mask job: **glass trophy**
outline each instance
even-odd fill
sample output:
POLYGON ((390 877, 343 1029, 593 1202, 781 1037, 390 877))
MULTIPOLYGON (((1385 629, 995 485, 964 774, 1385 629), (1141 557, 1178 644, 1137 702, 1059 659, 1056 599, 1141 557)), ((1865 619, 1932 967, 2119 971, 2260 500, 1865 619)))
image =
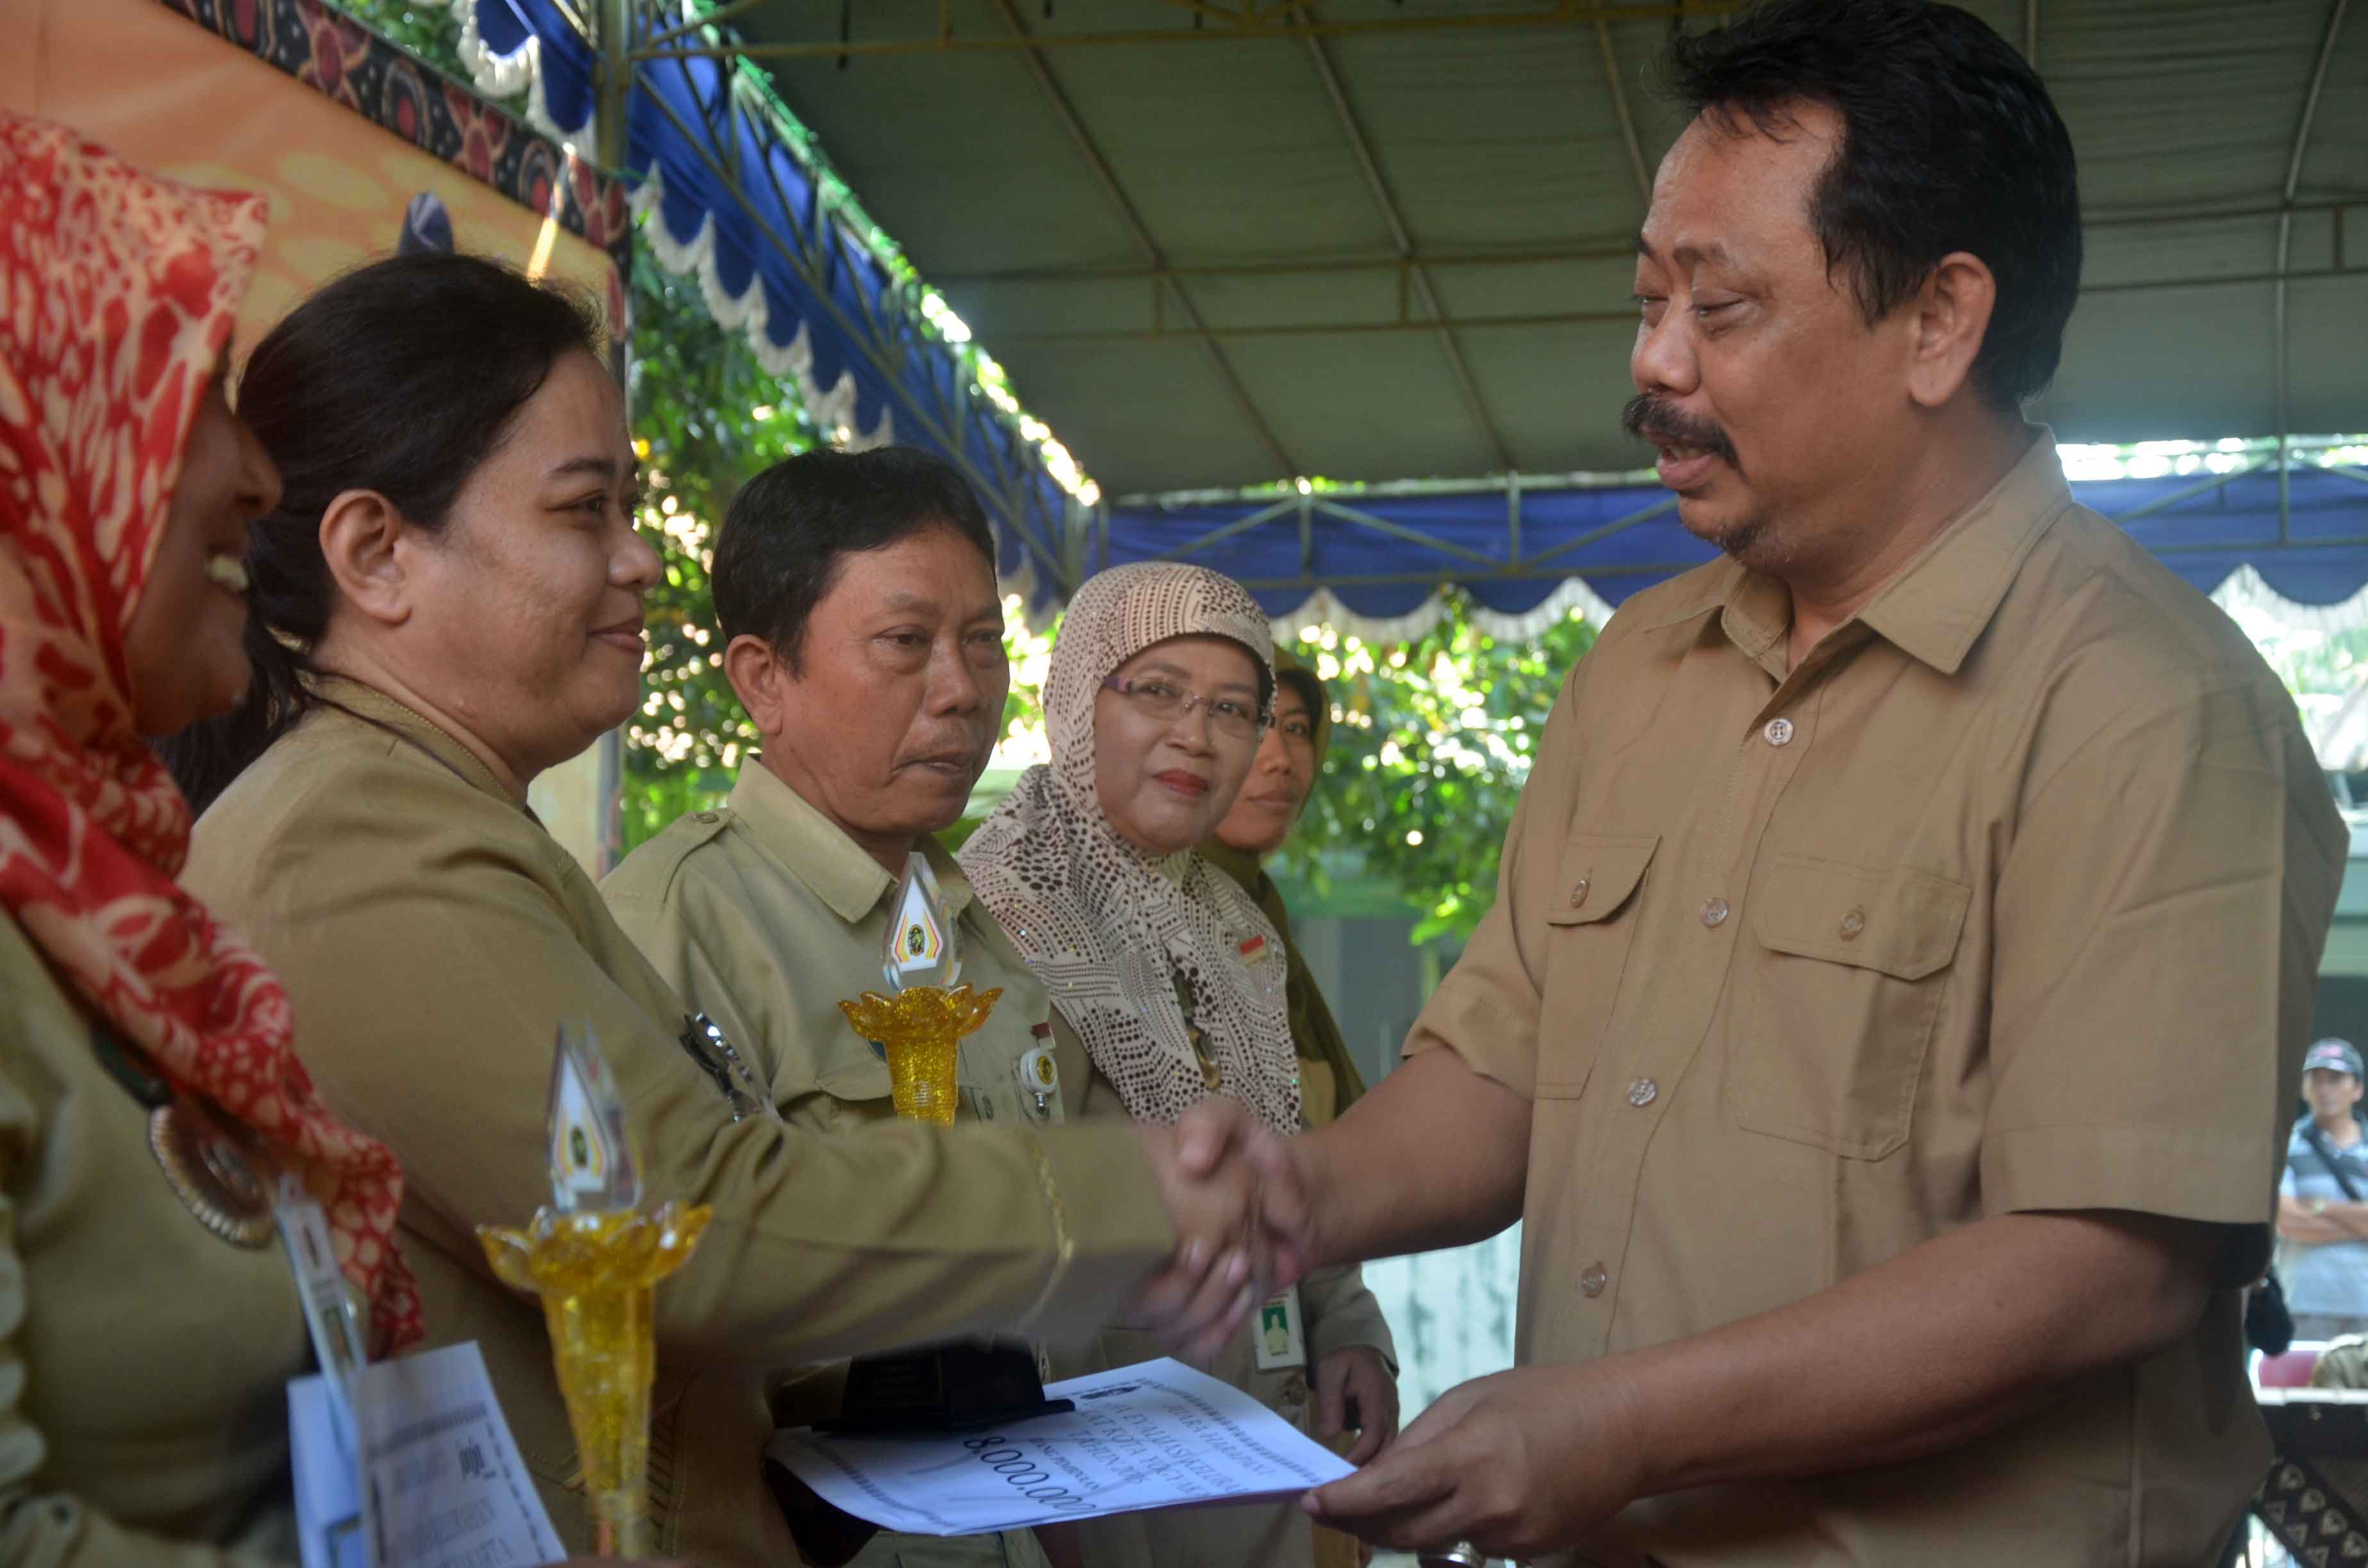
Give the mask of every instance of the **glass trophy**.
POLYGON ((685 1262, 711 1218, 711 1209, 668 1203, 646 1211, 623 1106, 589 1027, 571 1023, 560 1028, 554 1057, 547 1124, 552 1199, 523 1229, 479 1225, 477 1233, 494 1271, 506 1284, 541 1297, 557 1371, 595 1519, 594 1552, 602 1556, 647 1556, 654 1549, 647 1514, 647 1449, 655 1358, 652 1305, 655 1284, 685 1262))
MULTIPOLYGON (((894 895, 882 966, 887 994, 870 992, 839 1005, 856 1032, 882 1050, 889 1066, 894 1111, 900 1119, 942 1126, 953 1125, 959 1102, 958 1064, 960 1040, 984 1025, 1001 994, 1000 987, 976 994, 960 979, 959 936, 928 861, 918 851, 911 853, 894 895)), ((1072 1402, 1045 1400, 1038 1358, 1026 1346, 997 1342, 963 1342, 856 1359, 850 1365, 839 1416, 817 1425, 824 1430, 856 1432, 932 1432, 967 1430, 1073 1409, 1072 1402)))

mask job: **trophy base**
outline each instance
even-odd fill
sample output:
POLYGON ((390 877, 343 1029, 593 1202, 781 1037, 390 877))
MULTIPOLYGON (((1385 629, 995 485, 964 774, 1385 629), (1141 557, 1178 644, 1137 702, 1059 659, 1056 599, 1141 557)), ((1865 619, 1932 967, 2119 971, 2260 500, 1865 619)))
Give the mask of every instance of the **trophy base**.
POLYGON ((849 1365, 839 1415, 814 1424, 820 1431, 856 1434, 940 1433, 970 1431, 1074 1410, 1074 1401, 1046 1399, 1035 1354, 1019 1345, 962 1341, 905 1353, 857 1358, 849 1365))

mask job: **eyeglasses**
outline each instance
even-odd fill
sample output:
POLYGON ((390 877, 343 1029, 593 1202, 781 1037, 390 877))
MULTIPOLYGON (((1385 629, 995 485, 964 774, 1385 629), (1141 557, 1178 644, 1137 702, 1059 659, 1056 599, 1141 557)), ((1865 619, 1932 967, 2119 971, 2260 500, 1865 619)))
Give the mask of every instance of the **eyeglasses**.
POLYGON ((1256 740, 1271 722, 1269 715, 1257 707, 1235 698, 1207 698, 1167 678, 1156 676, 1134 678, 1105 677, 1101 687, 1121 696, 1148 718, 1168 725, 1181 721, 1196 708, 1206 707, 1211 731, 1235 740, 1256 740))

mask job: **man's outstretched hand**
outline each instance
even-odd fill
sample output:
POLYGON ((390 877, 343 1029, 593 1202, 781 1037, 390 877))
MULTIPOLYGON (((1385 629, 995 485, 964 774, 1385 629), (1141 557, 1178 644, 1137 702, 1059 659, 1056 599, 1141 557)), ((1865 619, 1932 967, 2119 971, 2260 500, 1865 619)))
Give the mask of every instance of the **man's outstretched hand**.
POLYGON ((1241 1159, 1255 1175, 1259 1187, 1255 1230, 1268 1259, 1267 1288, 1272 1291, 1289 1287, 1326 1262, 1310 1194, 1309 1157, 1313 1134, 1286 1139, 1258 1124, 1234 1101, 1213 1097, 1189 1109, 1174 1128, 1178 1165, 1189 1176, 1210 1176, 1227 1160, 1241 1159))

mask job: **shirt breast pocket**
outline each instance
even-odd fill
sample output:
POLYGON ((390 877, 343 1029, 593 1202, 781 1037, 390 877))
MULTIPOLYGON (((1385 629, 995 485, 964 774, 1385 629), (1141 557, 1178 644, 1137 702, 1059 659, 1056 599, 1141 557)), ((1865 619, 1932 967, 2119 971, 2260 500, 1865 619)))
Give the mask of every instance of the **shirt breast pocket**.
POLYGON ((1614 1012, 1637 925, 1641 886, 1659 842, 1659 835, 1573 835, 1566 842, 1549 904, 1544 912, 1547 979, 1542 1007, 1535 1094, 1541 1098, 1576 1098, 1581 1096, 1614 1012))
POLYGON ((868 1124, 894 1119, 893 1085, 888 1064, 871 1044, 842 1029, 845 1040, 833 1040, 826 1060, 818 1064, 814 1085, 825 1103, 819 1122, 829 1131, 852 1130, 868 1124))
POLYGON ((1882 1159, 1907 1141, 1918 1084, 1972 893, 1964 884, 1910 868, 1868 869, 1803 856, 1778 856, 1751 894, 1754 950, 1748 956, 1748 984, 1730 1020, 1725 1099, 1742 1127, 1858 1159, 1882 1159))

